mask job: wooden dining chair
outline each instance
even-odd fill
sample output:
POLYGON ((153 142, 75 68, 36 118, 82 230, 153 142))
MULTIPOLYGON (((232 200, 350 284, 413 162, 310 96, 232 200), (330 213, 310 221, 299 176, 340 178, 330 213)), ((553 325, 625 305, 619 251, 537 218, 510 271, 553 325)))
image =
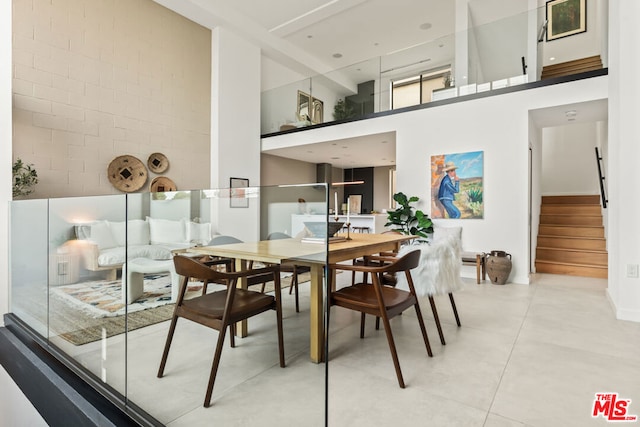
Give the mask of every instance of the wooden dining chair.
MULTIPOLYGON (((215 380, 219 365, 226 332, 229 326, 231 338, 233 336, 235 323, 246 319, 269 310, 275 310, 277 327, 280 366, 285 367, 280 287, 280 272, 278 266, 274 265, 263 268, 236 272, 224 272, 218 271, 191 258, 175 255, 174 260, 176 272, 183 277, 157 376, 161 378, 164 372, 177 321, 181 317, 219 331, 217 342, 205 397, 204 402, 204 407, 209 407, 215 380), (275 286, 274 296, 236 287, 239 278, 246 278, 250 280, 253 276, 270 274, 275 286), (218 290, 189 299, 185 299, 186 288, 190 278, 212 283, 222 283, 226 285, 223 290, 218 290)), ((232 338, 230 347, 235 347, 235 343, 232 338)))
POLYGON ((392 331, 390 324, 390 319, 400 314, 408 308, 414 306, 428 356, 433 357, 426 329, 411 277, 410 270, 418 265, 420 257, 420 251, 413 251, 401 257, 393 259, 389 262, 379 266, 363 265, 331 264, 330 269, 364 272, 371 274, 372 283, 360 283, 342 288, 330 293, 330 304, 361 312, 361 323, 360 338, 364 338, 364 321, 366 313, 382 319, 385 332, 395 368, 399 386, 405 388, 392 331), (391 273, 404 273, 409 283, 410 290, 406 291, 382 285, 380 278, 383 274, 391 273))
MULTIPOLYGON (((293 265, 285 264, 280 266, 281 272, 286 272, 292 274, 291 284, 289 290, 289 295, 295 290, 295 302, 296 312, 299 312, 299 293, 298 291, 299 275, 310 271, 310 267, 306 266, 293 265)), ((267 236, 267 240, 274 240, 290 238, 292 237, 287 234, 282 232, 273 232, 267 236)))

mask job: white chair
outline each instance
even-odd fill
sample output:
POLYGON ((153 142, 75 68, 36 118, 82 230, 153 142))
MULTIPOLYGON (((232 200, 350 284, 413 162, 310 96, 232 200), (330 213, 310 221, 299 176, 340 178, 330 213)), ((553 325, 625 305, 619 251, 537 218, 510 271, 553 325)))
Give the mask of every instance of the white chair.
MULTIPOLYGON (((460 268, 462 263, 460 239, 453 235, 446 235, 428 245, 411 245, 403 247, 399 250, 398 257, 419 247, 421 254, 419 266, 412 272, 415 289, 418 296, 428 296, 441 341, 444 346, 445 342, 433 296, 448 294, 458 328, 461 324, 454 298, 452 293, 462 289, 464 285, 460 277, 460 268)), ((406 290, 410 287, 402 275, 398 275, 396 287, 406 290)))

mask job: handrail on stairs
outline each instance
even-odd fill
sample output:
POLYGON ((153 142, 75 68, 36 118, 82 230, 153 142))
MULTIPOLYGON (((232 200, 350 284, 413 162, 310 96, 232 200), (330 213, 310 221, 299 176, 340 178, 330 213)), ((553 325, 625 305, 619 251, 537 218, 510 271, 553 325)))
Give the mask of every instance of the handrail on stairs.
POLYGON ((603 159, 600 155, 599 152, 598 147, 595 147, 595 150, 598 170, 601 196, 602 205, 606 210, 608 201, 606 197, 605 190, 604 182, 605 178, 603 175, 601 163, 603 159))

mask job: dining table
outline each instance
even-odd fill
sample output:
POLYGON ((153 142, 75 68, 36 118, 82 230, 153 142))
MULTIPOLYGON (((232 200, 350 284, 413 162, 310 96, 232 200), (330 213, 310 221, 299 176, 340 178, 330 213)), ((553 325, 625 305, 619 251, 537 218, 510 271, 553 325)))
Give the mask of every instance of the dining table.
MULTIPOLYGON (((286 264, 310 267, 310 360, 316 364, 324 361, 324 342, 325 334, 324 315, 325 291, 330 292, 323 283, 335 283, 335 271, 329 272, 329 281, 323 281, 325 266, 383 252, 397 250, 401 244, 415 238, 415 236, 392 233, 380 234, 354 234, 348 240, 346 235, 336 235, 345 239, 326 243, 309 242, 299 238, 295 238, 236 243, 222 245, 193 247, 186 251, 196 254, 230 258, 235 259, 236 270, 240 271, 246 269, 250 261, 272 264, 286 264)), ((236 329, 238 336, 246 336, 248 332, 247 322, 243 321, 236 329)), ((238 286, 246 288, 246 282, 241 281, 238 286)))

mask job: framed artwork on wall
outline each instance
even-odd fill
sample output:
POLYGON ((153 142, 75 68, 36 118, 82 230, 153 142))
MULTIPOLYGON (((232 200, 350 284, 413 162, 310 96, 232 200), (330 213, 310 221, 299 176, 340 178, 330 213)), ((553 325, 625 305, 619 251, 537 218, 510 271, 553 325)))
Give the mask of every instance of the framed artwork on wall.
POLYGON ((249 200, 247 196, 245 188, 249 186, 249 179, 241 178, 235 178, 231 177, 230 180, 230 208, 248 208, 249 204, 249 200))
POLYGON ((350 195, 348 198, 348 212, 351 214, 360 214, 361 212, 362 199, 362 195, 350 195))
POLYGON ((547 41, 550 41, 584 32, 586 32, 586 0, 551 0, 546 2, 547 36, 547 41))
POLYGON ((311 119, 312 123, 315 124, 323 123, 323 112, 324 108, 323 103, 322 101, 316 98, 312 98, 312 102, 311 119))
POLYGON ((483 161, 483 151, 470 152, 431 156, 431 217, 446 219, 482 219, 484 215, 483 161))

